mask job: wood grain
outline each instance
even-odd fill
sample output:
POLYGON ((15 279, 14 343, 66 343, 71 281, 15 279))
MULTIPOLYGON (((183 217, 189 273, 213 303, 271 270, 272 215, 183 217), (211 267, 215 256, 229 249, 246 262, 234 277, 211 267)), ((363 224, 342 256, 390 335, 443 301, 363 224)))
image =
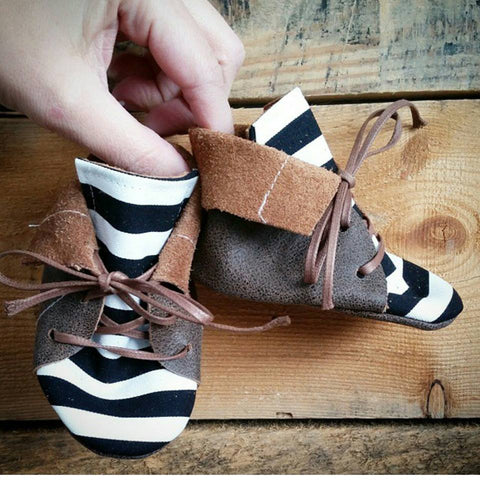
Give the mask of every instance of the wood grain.
POLYGON ((122 460, 100 457, 87 450, 70 437, 66 430, 57 425, 0 428, 0 474, 234 474, 479 474, 480 427, 477 423, 455 422, 327 422, 323 421, 265 422, 195 422, 190 423, 185 432, 161 452, 142 460, 122 460))
POLYGON ((480 9, 476 0, 445 0, 433 2, 428 0, 407 0, 400 2, 393 0, 268 0, 214 0, 213 3, 243 41, 246 49, 246 59, 233 86, 231 99, 258 101, 283 94, 298 84, 305 93, 318 99, 359 95, 379 99, 382 95, 414 95, 432 96, 449 92, 472 92, 480 89, 480 9))
MULTIPOLYGON (((407 127, 400 143, 391 152, 369 159, 359 172, 356 193, 357 200, 384 236, 389 250, 431 269, 453 283, 464 299, 465 311, 453 325, 441 331, 428 332, 301 307, 276 307, 227 298, 199 287, 200 299, 216 314, 219 322, 246 325, 263 322, 272 315, 288 311, 294 319, 293 325, 260 335, 235 335, 212 331, 205 332, 202 383, 194 412, 194 418, 371 418, 478 417, 480 413, 480 332, 479 314, 480 270, 480 199, 478 192, 480 173, 478 122, 480 100, 416 102, 429 125, 416 133, 407 127)), ((84 153, 81 148, 42 129, 26 119, 0 119, 0 163, 1 167, 0 249, 27 246, 33 230, 27 225, 38 223, 49 207, 56 188, 73 176, 72 157, 84 153)), ((34 315, 30 311, 12 319, 2 319, 2 341, 0 345, 0 419, 55 419, 30 370, 35 324, 34 315)), ((379 104, 353 104, 314 107, 314 112, 338 162, 343 164, 360 124, 379 104)), ((3 261, 2 268, 9 274, 25 278, 36 278, 39 272, 3 261)), ((260 109, 239 109, 234 112, 237 122, 252 122, 260 113, 260 109)), ((1 287, 0 299, 14 298, 18 293, 1 287)))

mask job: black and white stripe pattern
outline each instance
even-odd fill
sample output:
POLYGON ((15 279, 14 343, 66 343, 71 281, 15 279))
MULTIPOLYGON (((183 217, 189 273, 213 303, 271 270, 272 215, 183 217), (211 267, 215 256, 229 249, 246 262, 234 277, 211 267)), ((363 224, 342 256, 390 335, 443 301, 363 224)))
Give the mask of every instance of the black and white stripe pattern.
MULTIPOLYGON (((83 444, 98 453, 112 456, 131 457, 145 456, 161 448, 179 434, 187 424, 194 402, 197 385, 194 381, 169 372, 157 362, 125 358, 102 349, 85 348, 70 358, 38 369, 39 381, 49 401, 70 432, 83 444)), ((194 171, 180 178, 160 179, 145 177, 124 172, 77 158, 76 168, 98 241, 101 257, 109 271, 120 270, 132 278, 139 275, 156 263, 159 253, 169 236, 184 205, 190 196, 198 178, 198 172, 194 171)), ((106 297, 105 314, 118 323, 123 323, 136 318, 137 314, 116 295, 106 297)), ((127 348, 151 350, 148 340, 130 338, 120 335, 96 334, 93 339, 103 345, 114 345, 127 348)))
POLYGON ((440 323, 454 318, 463 310, 463 304, 458 294, 450 284, 433 273, 421 267, 388 252, 383 258, 382 265, 386 276, 388 296, 388 312, 396 315, 419 320, 429 323, 440 323))
POLYGON ((250 129, 250 139, 259 144, 278 149, 305 162, 337 172, 337 168, 327 143, 301 90, 297 87, 283 97, 266 110, 257 121, 253 123, 250 129))
MULTIPOLYGON (((297 87, 267 109, 250 128, 250 139, 260 144, 279 149, 298 159, 336 172, 338 169, 323 135, 306 100, 298 87, 297 87)), ((429 323, 439 323, 454 318, 461 312, 463 305, 457 292, 445 281, 436 275, 389 252, 385 252, 382 264, 387 281, 388 313, 429 323)), ((361 215, 361 211, 352 199, 352 205, 361 215)), ((373 245, 378 248, 376 237, 372 236, 373 245)))

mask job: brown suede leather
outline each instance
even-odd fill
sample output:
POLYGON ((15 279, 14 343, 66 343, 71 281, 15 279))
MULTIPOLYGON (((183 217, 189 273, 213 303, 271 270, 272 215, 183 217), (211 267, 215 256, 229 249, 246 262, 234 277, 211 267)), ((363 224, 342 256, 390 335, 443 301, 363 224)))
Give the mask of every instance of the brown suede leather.
MULTIPOLYGON (((202 186, 202 206, 208 211, 194 260, 193 278, 220 292, 257 301, 287 304, 322 305, 323 278, 313 285, 304 283, 305 257, 312 231, 337 191, 340 181, 337 174, 295 159, 278 150, 235 136, 196 128, 190 131, 191 144, 201 176, 202 186)), ((333 298, 336 308, 383 313, 387 304, 386 280, 382 269, 378 268, 362 279, 357 276, 358 268, 370 261, 376 252, 365 223, 356 211, 352 211, 350 227, 339 235, 333 283, 333 298)), ((237 126, 236 135, 245 136, 245 126, 237 126)))
POLYGON ((184 209, 173 230, 166 244, 160 253, 158 264, 152 276, 153 280, 174 285, 184 292, 189 292, 189 284, 191 265, 200 230, 200 225, 201 211, 199 185, 197 186, 184 209))
POLYGON ((98 249, 93 228, 86 203, 78 181, 73 181, 68 187, 61 191, 54 205, 45 218, 36 229, 35 235, 30 245, 30 250, 67 266, 79 270, 83 269, 95 271, 96 267, 93 258, 94 251, 98 249))
MULTIPOLYGON (((34 369, 36 370, 42 366, 68 358, 80 351, 82 347, 60 343, 53 340, 48 332, 53 329, 90 339, 93 335, 103 309, 104 299, 98 299, 84 302, 85 293, 81 292, 54 299, 48 302, 38 316, 36 334, 34 354, 34 369)), ((53 268, 45 267, 42 281, 45 283, 49 282, 70 280, 70 275, 53 268)))
POLYGON ((325 169, 303 162, 276 149, 260 145, 245 139, 230 135, 199 128, 190 129, 190 140, 197 164, 201 173, 202 191, 202 206, 208 210, 215 209, 234 214, 246 219, 274 226, 305 235, 311 235, 315 226, 336 193, 340 182, 339 176, 325 169))
MULTIPOLYGON (((185 293, 189 293, 189 283, 193 258, 200 230, 201 207, 199 186, 197 186, 184 209, 159 257, 159 263, 152 276, 157 281, 174 285, 185 293)), ((190 343, 193 347, 184 358, 161 363, 170 371, 200 383, 201 346, 203 333, 203 326, 177 318, 176 323, 171 326, 150 325, 150 340, 155 352, 161 352, 166 355, 173 355, 177 353, 190 343)), ((152 314, 161 315, 159 309, 151 308, 152 314)), ((156 300, 161 301, 160 296, 152 295, 156 300)))
MULTIPOLYGON (((185 357, 175 360, 171 360, 167 362, 160 362, 165 368, 174 373, 191 379, 200 384, 201 343, 202 345, 203 326, 177 318, 175 324, 168 326, 150 325, 150 341, 155 352, 160 352, 165 355, 174 355, 180 352, 188 343, 192 347, 185 357)), ((174 306, 166 299, 153 294, 155 299, 171 307, 174 306)), ((163 316, 161 311, 155 308, 151 308, 152 313, 163 316)))
MULTIPOLYGON (((42 223, 32 243, 32 250, 66 265, 78 268, 90 265, 89 271, 96 269, 93 254, 98 247, 95 238, 93 227, 81 192, 79 182, 75 182, 63 193, 50 214, 52 220, 42 223), (53 222, 48 229, 48 222, 53 222), (77 211, 86 215, 78 215, 77 211), (69 204, 64 203, 69 198, 69 204), (61 247, 62 252, 56 251, 61 247)), ((37 325, 34 359, 35 370, 42 366, 68 358, 78 352, 82 347, 59 343, 50 338, 49 331, 53 329, 91 339, 103 310, 103 299, 97 299, 82 303, 85 297, 85 293, 67 295, 58 299, 48 302, 40 314, 37 325)), ((184 292, 188 293, 191 265, 200 227, 200 206, 198 187, 184 209, 172 233, 159 256, 159 263, 153 275, 155 280, 171 284, 184 292)), ((193 347, 183 359, 160 362, 167 370, 200 383, 200 361, 203 326, 178 319, 172 326, 164 327, 150 324, 150 340, 154 352, 166 356, 178 353, 189 343, 193 347)), ((43 282, 54 282, 68 279, 68 275, 54 268, 45 267, 43 282)), ((160 297, 155 295, 156 300, 162 301, 160 297)))
MULTIPOLYGON (((289 304, 321 305, 322 297, 322 277, 317 284, 309 285, 304 283, 303 278, 305 254, 310 238, 273 227, 252 222, 215 210, 207 212, 205 225, 201 233, 193 267, 193 278, 219 292, 256 301, 289 304)), ((376 253, 365 224, 356 211, 352 211, 352 220, 350 228, 344 232, 340 232, 334 279, 334 301, 337 308, 381 313, 385 310, 387 302, 386 280, 382 269, 378 269, 363 278, 356 276, 357 269, 376 253)))

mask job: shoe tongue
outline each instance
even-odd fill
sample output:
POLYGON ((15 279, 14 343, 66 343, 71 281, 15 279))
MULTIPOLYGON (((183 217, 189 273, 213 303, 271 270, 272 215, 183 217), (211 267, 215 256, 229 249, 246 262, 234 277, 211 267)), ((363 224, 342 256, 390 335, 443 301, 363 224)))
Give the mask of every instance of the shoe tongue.
POLYGON ((326 141, 305 98, 300 89, 297 87, 266 108, 264 112, 251 126, 249 130, 249 138, 259 144, 269 146, 282 151, 302 161, 334 171, 338 170, 326 141))
POLYGON ((158 255, 168 238, 186 202, 192 193, 198 178, 198 172, 194 170, 181 177, 167 178, 146 177, 123 171, 98 163, 76 158, 76 170, 89 211, 99 246, 99 253, 108 271, 120 271, 131 277, 135 277, 146 271, 157 262, 158 255))

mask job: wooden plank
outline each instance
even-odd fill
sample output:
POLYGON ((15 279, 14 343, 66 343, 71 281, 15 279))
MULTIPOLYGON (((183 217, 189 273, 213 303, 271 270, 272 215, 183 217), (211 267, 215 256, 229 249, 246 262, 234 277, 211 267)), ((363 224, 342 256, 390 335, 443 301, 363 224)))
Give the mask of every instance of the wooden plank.
POLYGON ((298 84, 305 93, 318 99, 361 95, 378 100, 385 92, 389 95, 429 96, 457 92, 478 92, 480 85, 480 10, 475 0, 445 0, 433 2, 428 0, 408 0, 400 2, 393 0, 296 0, 214 0, 214 4, 243 41, 246 49, 246 60, 234 84, 231 96, 234 100, 251 100, 255 102, 283 94, 298 84))
POLYGON ((0 474, 246 474, 478 474, 480 467, 478 452, 480 448, 480 428, 478 424, 465 423, 357 422, 318 422, 191 422, 184 433, 162 451, 146 459, 125 461, 97 456, 84 448, 70 437, 64 428, 53 425, 40 427, 31 425, 21 427, 0 429, 0 474))
MULTIPOLYGON (((390 251, 426 266, 453 283, 465 300, 466 310, 452 326, 438 332, 426 332, 364 319, 350 318, 305 307, 277 307, 227 298, 199 288, 200 299, 217 314, 218 321, 241 325, 261 323, 272 315, 289 311, 294 320, 293 325, 260 335, 236 335, 207 330, 204 341, 203 380, 194 412, 194 418, 373 418, 478 417, 480 413, 480 332, 479 312, 480 270, 479 226, 480 140, 477 123, 480 112, 480 101, 417 102, 429 125, 415 133, 407 127, 400 143, 393 151, 368 160, 359 172, 356 190, 357 200, 383 234, 390 251)), ((40 221, 51 203, 54 190, 73 176, 71 159, 82 149, 42 129, 26 119, 2 119, 0 123, 0 151, 2 204, 0 210, 0 249, 26 247, 33 230, 27 226, 40 221)), ((0 345, 0 419, 55 419, 30 370, 35 324, 33 312, 27 312, 12 319, 2 319, 2 341, 0 345)), ((343 164, 362 120, 379 104, 352 104, 314 107, 314 112, 339 163, 343 164)), ((260 113, 260 109, 239 109, 234 112, 237 122, 252 122, 260 113)), ((33 279, 39 274, 5 262, 6 273, 33 279)), ((0 299, 14 298, 18 293, 1 288, 0 299)))

